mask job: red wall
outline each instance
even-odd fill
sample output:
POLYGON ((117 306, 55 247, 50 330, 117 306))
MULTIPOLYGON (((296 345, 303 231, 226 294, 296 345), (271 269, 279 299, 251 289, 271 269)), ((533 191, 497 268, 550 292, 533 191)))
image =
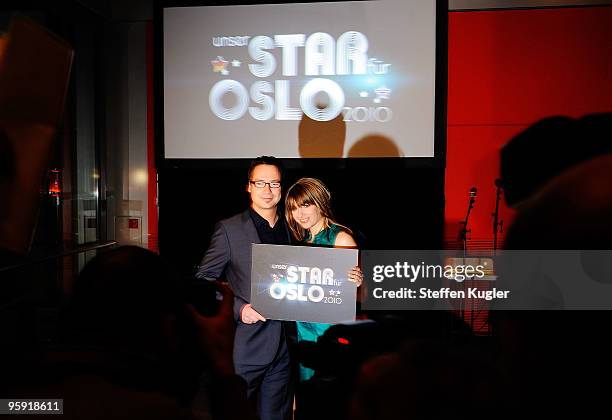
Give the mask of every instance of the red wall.
MULTIPOLYGON (((492 239, 492 218, 495 202, 494 180, 498 177, 499 162, 498 149, 511 137, 543 117, 558 115, 577 117, 591 113, 612 111, 612 7, 586 7, 582 8, 565 8, 495 11, 449 12, 448 124, 446 188, 446 237, 455 237, 459 221, 465 217, 469 189, 475 185, 478 189, 478 196, 470 220, 473 242, 492 239)), ((502 197, 501 217, 507 225, 511 220, 513 211, 504 206, 502 197)))

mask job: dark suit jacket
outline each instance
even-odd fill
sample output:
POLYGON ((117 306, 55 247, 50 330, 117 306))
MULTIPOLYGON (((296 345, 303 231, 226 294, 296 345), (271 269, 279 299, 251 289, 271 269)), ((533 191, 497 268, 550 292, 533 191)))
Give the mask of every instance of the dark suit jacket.
MULTIPOLYGON (((237 323, 234 346, 234 364, 263 365, 270 363, 275 357, 283 336, 281 321, 269 320, 252 324, 243 324, 240 319, 240 308, 250 301, 251 275, 251 243, 261 243, 248 209, 241 213, 217 223, 210 245, 204 256, 196 274, 197 279, 215 280, 224 276, 228 281, 235 295, 234 304, 234 317, 237 323)), ((289 240, 289 231, 287 235, 289 240)))

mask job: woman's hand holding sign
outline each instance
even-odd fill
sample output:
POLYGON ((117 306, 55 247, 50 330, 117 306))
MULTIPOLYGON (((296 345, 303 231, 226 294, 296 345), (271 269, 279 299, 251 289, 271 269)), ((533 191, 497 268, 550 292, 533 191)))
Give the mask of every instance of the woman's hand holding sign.
POLYGON ((355 283, 357 287, 360 287, 363 281, 363 273, 360 267, 358 266, 354 266, 348 273, 348 277, 349 281, 355 283))

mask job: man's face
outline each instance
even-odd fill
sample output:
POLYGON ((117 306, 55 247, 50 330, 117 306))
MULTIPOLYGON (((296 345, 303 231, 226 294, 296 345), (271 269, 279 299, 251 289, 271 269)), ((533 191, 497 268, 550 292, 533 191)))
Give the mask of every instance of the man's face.
POLYGON ((270 183, 281 182, 281 176, 277 167, 273 165, 262 164, 255 167, 252 172, 247 189, 250 194, 251 201, 251 205, 255 211, 275 209, 281 198, 281 188, 271 188, 270 183), (262 188, 257 187, 253 182, 262 181, 266 183, 262 188))

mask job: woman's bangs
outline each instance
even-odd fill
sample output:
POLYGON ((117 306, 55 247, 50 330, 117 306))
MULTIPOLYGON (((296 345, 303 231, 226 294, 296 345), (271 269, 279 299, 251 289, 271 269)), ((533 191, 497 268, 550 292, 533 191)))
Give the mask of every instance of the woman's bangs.
POLYGON ((306 205, 311 205, 315 204, 313 197, 309 193, 308 189, 300 185, 296 185, 289 193, 287 197, 287 205, 290 210, 294 210, 298 207, 306 205))

